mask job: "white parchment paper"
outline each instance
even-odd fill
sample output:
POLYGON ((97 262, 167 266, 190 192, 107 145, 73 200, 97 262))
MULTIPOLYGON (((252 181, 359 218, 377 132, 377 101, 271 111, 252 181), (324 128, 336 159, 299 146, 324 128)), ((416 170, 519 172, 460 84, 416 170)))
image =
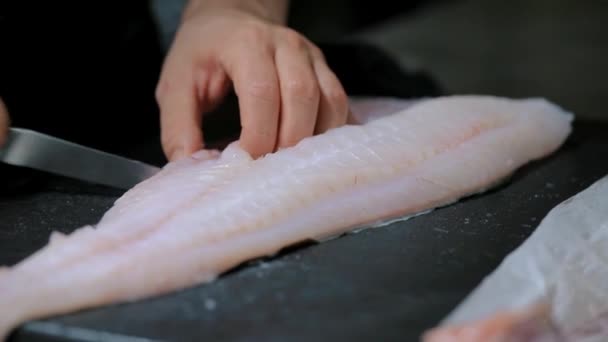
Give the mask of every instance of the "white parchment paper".
MULTIPOLYGON (((570 330, 608 311, 608 175, 583 191, 553 208, 542 221, 534 233, 518 248, 508 255, 497 269, 487 277, 444 321, 442 325, 468 322, 485 318, 500 311, 522 309, 541 300, 547 300, 552 306, 552 317, 561 329, 570 330)), ((608 336, 594 336, 584 341, 606 341, 608 336)))

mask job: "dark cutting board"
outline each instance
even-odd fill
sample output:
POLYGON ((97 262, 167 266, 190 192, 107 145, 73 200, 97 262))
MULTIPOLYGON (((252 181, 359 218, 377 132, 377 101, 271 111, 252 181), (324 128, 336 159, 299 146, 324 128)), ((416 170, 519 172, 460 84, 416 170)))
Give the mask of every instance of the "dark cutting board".
MULTIPOLYGON (((563 148, 551 157, 531 164, 517 172, 509 182, 490 192, 472 197, 407 221, 367 230, 315 245, 304 245, 284 252, 276 258, 250 263, 225 274, 215 282, 169 295, 128 304, 110 306, 23 324, 12 336, 12 341, 137 341, 141 339, 181 341, 223 340, 238 341, 320 341, 351 340, 416 341, 421 332, 435 324, 453 309, 501 260, 530 234, 552 207, 585 188, 608 173, 608 125, 577 122, 574 133, 563 148)), ((52 229, 68 232, 84 224, 95 222, 120 194, 111 190, 47 176, 31 174, 28 183, 21 184, 17 193, 0 197, 0 263, 12 264, 43 245, 52 229)), ((87 291, 87 288, 72 288, 65 291, 87 291)))

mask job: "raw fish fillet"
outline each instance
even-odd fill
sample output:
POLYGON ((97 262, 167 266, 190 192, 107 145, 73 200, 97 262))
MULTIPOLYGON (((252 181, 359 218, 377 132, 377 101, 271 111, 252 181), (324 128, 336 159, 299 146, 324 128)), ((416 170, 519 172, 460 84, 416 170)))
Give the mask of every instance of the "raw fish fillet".
POLYGON ((553 208, 527 240, 507 257, 439 326, 426 333, 423 338, 425 342, 608 342, 608 272, 606 268, 608 253, 608 174, 588 188, 553 208))
POLYGON ((596 342, 608 340, 608 312, 605 312, 571 327, 562 328, 551 317, 551 310, 549 305, 545 303, 533 304, 520 311, 501 311, 487 318, 476 321, 433 329, 424 335, 423 342, 596 342))
POLYGON ((162 294, 211 281, 230 268, 250 259, 274 254, 286 246, 308 239, 322 240, 368 225, 415 214, 454 202, 465 196, 486 190, 528 162, 544 157, 558 149, 570 133, 573 115, 542 99, 515 100, 473 95, 429 99, 417 103, 401 102, 402 109, 385 116, 387 108, 400 108, 398 101, 358 100, 353 109, 362 125, 348 125, 302 141, 298 145, 254 160, 234 142, 221 152, 202 151, 190 157, 168 164, 161 172, 136 186, 121 197, 95 227, 84 227, 69 235, 53 234, 48 245, 0 275, 0 336, 5 336, 14 328, 25 321, 113 303, 129 301, 162 294))

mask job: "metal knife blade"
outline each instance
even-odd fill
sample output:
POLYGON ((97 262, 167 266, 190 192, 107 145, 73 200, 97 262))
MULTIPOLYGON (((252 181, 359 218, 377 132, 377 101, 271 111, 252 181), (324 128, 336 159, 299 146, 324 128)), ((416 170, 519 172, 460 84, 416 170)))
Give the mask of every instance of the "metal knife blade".
POLYGON ((94 149, 31 130, 19 128, 10 128, 7 141, 0 149, 0 161, 12 165, 25 167, 85 181, 122 189, 129 189, 138 183, 156 174, 160 168, 140 162, 94 149))

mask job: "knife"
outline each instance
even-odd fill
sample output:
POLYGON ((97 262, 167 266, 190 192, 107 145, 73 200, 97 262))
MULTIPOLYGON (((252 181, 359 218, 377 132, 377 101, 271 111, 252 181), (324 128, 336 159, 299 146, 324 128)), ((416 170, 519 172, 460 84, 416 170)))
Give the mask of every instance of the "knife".
POLYGON ((0 161, 11 165, 31 168, 46 172, 121 189, 130 189, 138 183, 156 174, 160 168, 77 144, 35 131, 19 128, 10 128, 6 143, 0 149, 0 161))

